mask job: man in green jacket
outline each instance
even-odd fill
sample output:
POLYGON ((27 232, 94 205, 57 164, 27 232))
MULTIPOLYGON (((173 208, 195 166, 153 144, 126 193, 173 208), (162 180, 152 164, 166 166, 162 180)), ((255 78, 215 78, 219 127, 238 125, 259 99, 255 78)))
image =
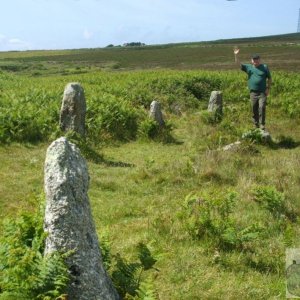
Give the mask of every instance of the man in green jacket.
MULTIPOLYGON (((248 76, 248 87, 250 91, 250 98, 252 106, 253 120, 256 127, 265 130, 266 106, 267 101, 267 97, 270 91, 272 80, 271 74, 267 65, 265 64, 261 64, 260 55, 254 54, 251 59, 251 64, 240 64, 240 66, 242 71, 246 72, 248 76)), ((240 50, 236 47, 234 50, 235 59, 236 63, 240 63, 238 56, 240 50)))

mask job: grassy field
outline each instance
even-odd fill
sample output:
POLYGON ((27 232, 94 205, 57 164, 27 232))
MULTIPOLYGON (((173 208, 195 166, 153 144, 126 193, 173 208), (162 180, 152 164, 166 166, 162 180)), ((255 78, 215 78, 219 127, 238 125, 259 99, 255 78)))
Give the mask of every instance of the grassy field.
MULTIPOLYGON (((120 254, 129 263, 137 260, 137 244, 145 243, 156 260, 155 267, 143 273, 142 278, 153 292, 153 298, 141 297, 136 299, 285 299, 285 248, 299 247, 300 181, 300 120, 300 96, 299 75, 291 71, 300 70, 299 34, 281 37, 188 44, 153 46, 137 49, 99 49, 0 53, 0 66, 13 66, 0 73, 0 182, 0 217, 14 219, 26 212, 36 211, 43 191, 43 171, 46 149, 60 133, 57 127, 58 113, 65 83, 79 81, 85 89, 88 107, 87 122, 88 131, 87 144, 90 152, 82 151, 88 161, 90 176, 89 196, 99 237, 106 233, 112 255, 120 254), (264 143, 255 138, 242 140, 242 135, 252 129, 245 75, 233 65, 232 46, 240 45, 243 59, 247 60, 251 52, 259 52, 268 62, 273 73, 273 85, 267 109, 267 128, 272 137, 272 142, 264 143), (158 99, 162 104, 164 117, 169 123, 168 139, 147 136, 147 110, 152 99, 158 99), (210 91, 216 89, 223 90, 224 114, 222 120, 216 121, 206 112, 210 91), (222 147, 238 140, 242 141, 240 148, 234 151, 223 151, 222 147), (122 132, 123 140, 115 131, 122 132)), ((0 273, 0 298, 5 287, 0 273)), ((5 233, 2 225, 0 233, 5 233)))

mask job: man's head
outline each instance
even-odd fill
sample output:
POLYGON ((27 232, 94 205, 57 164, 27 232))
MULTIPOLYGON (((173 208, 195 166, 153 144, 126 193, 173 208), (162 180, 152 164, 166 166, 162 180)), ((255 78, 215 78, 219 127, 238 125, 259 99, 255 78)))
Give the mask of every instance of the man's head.
POLYGON ((260 65, 260 56, 258 54, 254 54, 253 56, 252 54, 251 60, 253 65, 256 67, 260 65))

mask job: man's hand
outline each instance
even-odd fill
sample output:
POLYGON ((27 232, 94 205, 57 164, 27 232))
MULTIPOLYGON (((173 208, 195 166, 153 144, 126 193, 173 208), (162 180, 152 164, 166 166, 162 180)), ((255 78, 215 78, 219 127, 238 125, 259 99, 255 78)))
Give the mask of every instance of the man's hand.
POLYGON ((238 57, 238 56, 240 49, 238 47, 234 47, 233 51, 235 56, 235 62, 238 63, 239 62, 238 57))
POLYGON ((234 51, 235 56, 239 54, 240 49, 237 47, 236 48, 235 46, 234 51))

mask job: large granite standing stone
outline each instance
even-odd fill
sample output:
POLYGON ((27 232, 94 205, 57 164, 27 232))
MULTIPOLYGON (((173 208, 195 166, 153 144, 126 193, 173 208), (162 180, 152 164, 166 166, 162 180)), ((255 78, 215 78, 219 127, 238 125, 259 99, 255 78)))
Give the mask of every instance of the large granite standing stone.
POLYGON ((83 89, 79 83, 70 83, 65 87, 60 114, 60 128, 64 131, 73 131, 78 133, 83 136, 85 135, 85 123, 86 107, 86 103, 83 89))
POLYGON ((217 116, 221 117, 223 112, 223 108, 222 93, 221 91, 212 91, 211 94, 209 101, 208 107, 208 111, 214 113, 216 117, 217 116))
POLYGON ((88 199, 89 176, 86 162, 75 145, 71 143, 65 138, 61 137, 52 143, 47 150, 45 165, 45 179, 46 207, 44 224, 44 228, 48 235, 46 239, 45 254, 46 255, 54 251, 65 252, 71 250, 75 252, 69 256, 66 261, 71 275, 71 281, 68 287, 68 299, 75 300, 101 300, 105 299, 109 300, 120 299, 103 267, 101 253, 88 199))
POLYGON ((152 102, 150 106, 150 110, 149 114, 150 118, 154 119, 161 127, 165 126, 165 121, 164 123, 163 116, 161 110, 160 103, 157 101, 152 101, 152 102))

